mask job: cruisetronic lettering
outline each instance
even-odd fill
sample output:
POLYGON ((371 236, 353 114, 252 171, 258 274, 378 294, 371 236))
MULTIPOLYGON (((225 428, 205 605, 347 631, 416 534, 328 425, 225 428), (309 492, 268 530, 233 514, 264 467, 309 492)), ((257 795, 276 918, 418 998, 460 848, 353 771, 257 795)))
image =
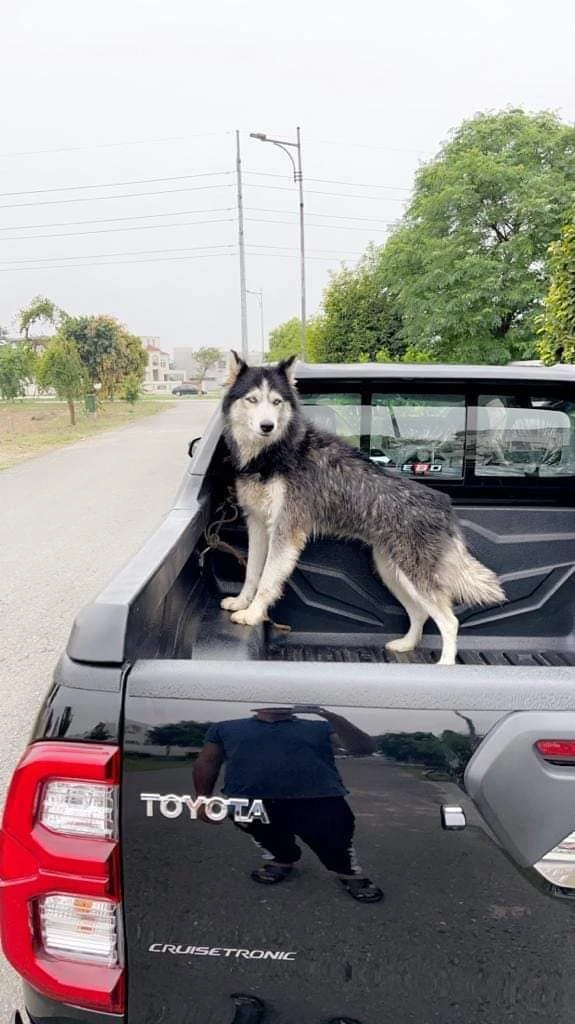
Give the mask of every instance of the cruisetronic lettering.
POLYGON ((177 955, 187 955, 250 959, 283 960, 290 961, 296 959, 297 953, 292 951, 249 950, 236 948, 195 946, 191 945, 152 943, 147 950, 152 953, 167 953, 177 955))
POLYGON ((178 818, 186 807, 191 820, 197 820, 200 809, 205 808, 206 817, 210 820, 216 822, 225 820, 232 811, 235 822, 247 824, 257 820, 264 824, 269 824, 269 819, 262 801, 258 799, 252 800, 247 798, 207 797, 201 796, 194 799, 189 795, 185 795, 150 793, 141 793, 140 798, 146 805, 146 817, 154 817, 154 806, 158 804, 160 813, 166 818, 171 819, 178 818))

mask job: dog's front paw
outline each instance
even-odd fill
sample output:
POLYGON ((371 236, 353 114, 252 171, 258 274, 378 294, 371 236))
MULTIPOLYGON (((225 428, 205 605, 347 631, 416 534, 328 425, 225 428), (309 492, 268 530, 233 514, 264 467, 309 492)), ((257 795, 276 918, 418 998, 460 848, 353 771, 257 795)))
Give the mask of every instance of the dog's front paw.
POLYGON ((223 599, 220 604, 221 608, 227 611, 234 612, 247 608, 250 602, 242 598, 241 594, 235 597, 228 597, 223 599))
POLYGON ((386 643, 385 646, 387 651, 395 653, 403 653, 412 652, 415 648, 416 645, 410 640, 408 640, 404 637, 400 637, 386 643))
POLYGON ((265 615, 259 609, 251 607, 234 612, 231 616, 231 620, 235 623, 250 626, 254 626, 262 623, 265 619, 265 615))

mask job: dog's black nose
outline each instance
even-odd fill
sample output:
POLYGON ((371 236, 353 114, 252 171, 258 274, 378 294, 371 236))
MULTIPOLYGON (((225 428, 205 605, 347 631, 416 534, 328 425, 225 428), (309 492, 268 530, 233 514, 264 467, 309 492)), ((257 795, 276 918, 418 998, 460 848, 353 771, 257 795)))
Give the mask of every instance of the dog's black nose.
POLYGON ((260 428, 263 434, 268 434, 274 429, 274 423, 269 421, 264 421, 260 423, 260 428))

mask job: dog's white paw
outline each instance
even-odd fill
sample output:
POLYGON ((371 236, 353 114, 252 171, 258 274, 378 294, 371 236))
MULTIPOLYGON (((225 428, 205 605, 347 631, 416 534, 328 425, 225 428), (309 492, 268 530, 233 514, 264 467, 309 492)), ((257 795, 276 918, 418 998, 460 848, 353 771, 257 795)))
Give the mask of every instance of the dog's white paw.
POLYGON ((249 608, 238 610, 231 615, 231 620, 235 623, 250 626, 258 625, 265 620, 265 615, 261 613, 258 609, 249 608))
POLYGON ((239 595, 235 597, 228 597, 223 599, 220 604, 221 608, 227 611, 233 612, 244 609, 249 606, 249 601, 245 600, 239 595))
POLYGON ((443 656, 438 660, 437 665, 442 666, 447 666, 445 665, 453 666, 456 664, 456 660, 454 656, 452 657, 445 657, 443 656))
POLYGON ((415 645, 404 637, 400 637, 390 641, 385 644, 386 650, 395 653, 407 653, 412 651, 415 649, 415 645))

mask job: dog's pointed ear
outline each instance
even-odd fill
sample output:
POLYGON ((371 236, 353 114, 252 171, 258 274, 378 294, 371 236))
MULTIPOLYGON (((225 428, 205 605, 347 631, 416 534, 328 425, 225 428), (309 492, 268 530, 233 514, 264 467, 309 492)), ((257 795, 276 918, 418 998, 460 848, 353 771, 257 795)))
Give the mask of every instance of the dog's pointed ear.
POLYGON ((289 384, 293 386, 296 382, 294 365, 299 357, 295 354, 280 361, 278 365, 278 369, 287 379, 289 384))
POLYGON ((231 387, 242 373, 247 369, 247 364, 239 355, 235 350, 230 350, 228 361, 226 377, 224 383, 226 387, 231 387))

